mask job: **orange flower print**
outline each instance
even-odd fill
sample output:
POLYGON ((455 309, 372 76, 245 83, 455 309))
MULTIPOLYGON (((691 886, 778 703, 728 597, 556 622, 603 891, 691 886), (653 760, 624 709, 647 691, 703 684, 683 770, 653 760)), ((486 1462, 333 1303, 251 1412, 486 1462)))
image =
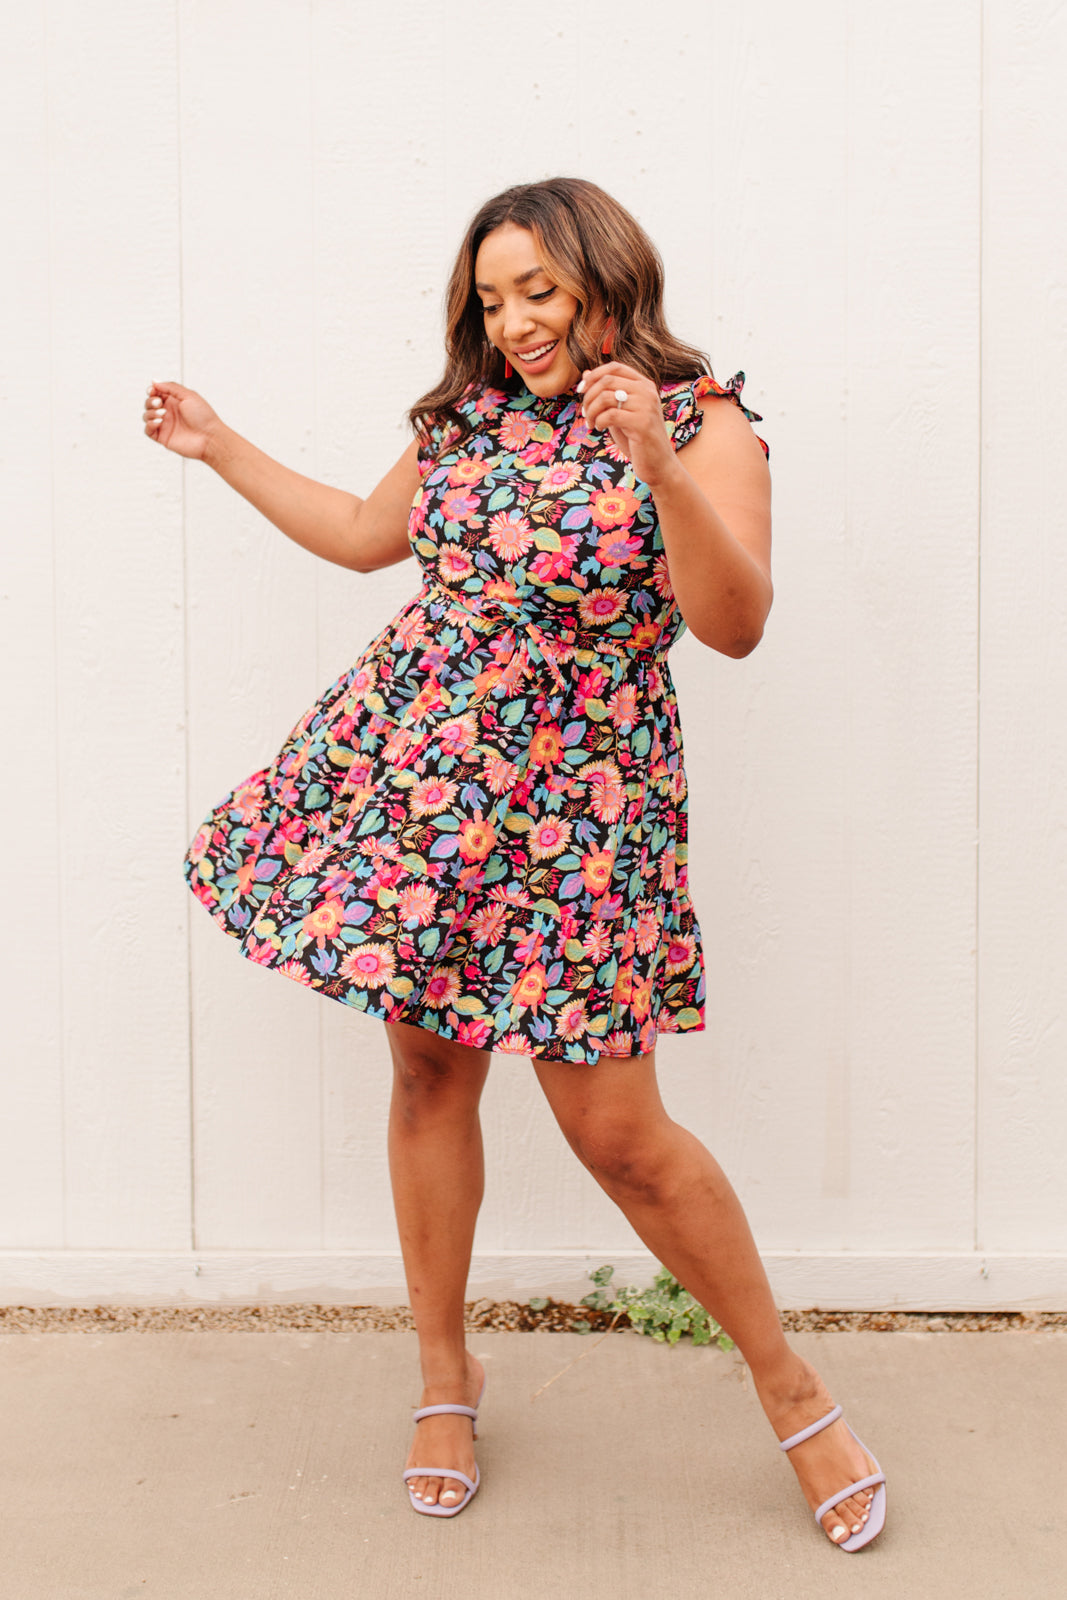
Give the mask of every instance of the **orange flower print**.
POLYGON ((629 490, 619 487, 603 490, 594 496, 590 508, 591 517, 596 526, 605 529, 614 528, 631 521, 639 508, 640 502, 629 490))
POLYGON ((612 998, 615 1005, 622 1007, 629 1006, 633 994, 634 980, 632 964, 620 965, 615 981, 612 998))
POLYGON ((258 822, 262 814, 265 792, 265 784, 263 778, 257 778, 237 787, 233 794, 232 808, 237 812, 242 823, 248 825, 258 822))
POLYGON ((652 979, 647 977, 632 984, 631 1006, 635 1019, 642 1021, 649 1016, 651 1006, 652 984, 652 979))
POLYGON ((515 787, 519 778, 519 767, 501 756, 490 756, 483 765, 483 776, 487 786, 494 796, 501 796, 515 787))
POLYGON ((441 507, 445 522, 456 524, 470 520, 477 510, 479 502, 476 495, 465 492, 463 487, 448 490, 442 497, 441 507))
POLYGON ((420 736, 409 728, 397 726, 393 728, 382 749, 382 758, 388 765, 403 766, 409 752, 420 736))
POLYGON ((506 930, 507 924, 507 911, 501 904, 491 904, 482 908, 471 917, 468 925, 475 940, 491 947, 499 943, 506 930))
POLYGON ((397 644, 404 649, 413 649, 426 639, 428 631, 426 618, 422 611, 413 607, 406 615, 402 614, 397 623, 394 637, 397 644))
POLYGON ((458 791, 458 785, 450 780, 434 778, 425 778, 416 783, 411 791, 410 808, 412 816, 418 818, 438 814, 446 809, 453 801, 458 791))
POLYGON ((687 972, 692 966, 696 957, 695 940, 691 934, 672 937, 665 948, 665 972, 671 976, 687 972))
POLYGON ((490 853, 495 843, 495 833, 491 825, 479 815, 463 823, 459 830, 459 852, 465 862, 470 863, 484 860, 490 853))
POLYGON ((662 553, 654 558, 652 576, 652 585, 658 595, 667 602, 675 598, 670 578, 666 555, 662 553))
POLYGON ((207 853, 210 843, 211 829, 205 825, 200 828, 195 836, 189 851, 189 860, 194 864, 198 864, 207 853))
POLYGON ((620 817, 625 805, 625 793, 620 770, 612 760, 604 760, 599 762, 585 764, 578 770, 577 778, 588 780, 590 786, 588 802, 594 815, 601 822, 615 822, 620 817))
POLYGON ((430 711, 440 708, 444 702, 439 684, 430 679, 418 692, 411 703, 410 712, 413 720, 420 720, 430 711))
POLYGON ((401 921, 407 922, 414 920, 418 926, 424 927, 429 925, 433 918, 439 894, 427 883, 414 883, 399 890, 397 901, 397 913, 401 921))
POLYGON ((540 1006, 547 988, 547 973, 545 967, 539 962, 528 966, 518 980, 513 984, 511 992, 515 1001, 520 1007, 536 1009, 540 1006))
POLYGON ((341 964, 340 975, 348 979, 358 988, 379 988, 391 981, 395 971, 395 957, 393 948, 383 943, 366 943, 349 953, 341 964))
POLYGON ((440 1009, 450 1005, 458 998, 460 991, 460 975, 451 967, 441 966, 434 969, 426 986, 424 998, 426 1004, 436 1009, 440 1009))
POLYGON ((661 630, 655 623, 641 623, 632 630, 629 642, 631 647, 636 650, 644 650, 653 647, 660 638, 661 630))
POLYGON ((627 538, 623 531, 606 534, 599 540, 596 552, 598 560, 606 567, 620 569, 639 562, 642 557, 642 540, 637 537, 627 538))
POLYGON ((448 483, 453 486, 475 485, 481 482, 489 470, 489 463, 472 457, 460 457, 451 467, 448 474, 448 483))
POLYGON ((495 1053, 504 1053, 531 1056, 533 1052, 530 1042, 521 1033, 513 1032, 504 1036, 495 1043, 494 1048, 495 1053))
POLYGON ((333 938, 344 919, 344 906, 339 898, 330 898, 317 905, 313 911, 302 919, 301 926, 304 932, 315 940, 319 949, 324 949, 326 940, 333 938))
POLYGON ((573 829, 569 823, 553 818, 546 818, 536 823, 529 831, 526 836, 529 852, 536 860, 549 859, 559 855, 567 847, 573 829))
POLYGON ((513 413, 507 415, 500 425, 499 434, 500 440, 506 450, 521 451, 530 440, 537 425, 537 418, 525 412, 513 413))
POLYGON ((278 965, 274 970, 306 987, 312 987, 311 975, 297 958, 292 958, 287 961, 278 965))
POLYGON ((633 1039, 632 1032, 624 1030, 615 1030, 604 1039, 601 1048, 602 1053, 607 1056, 615 1058, 628 1057, 633 1054, 633 1039))
POLYGON ((516 511, 499 512, 491 518, 489 523, 488 542, 501 560, 508 562, 517 561, 533 544, 533 531, 527 518, 516 511))
POLYGON ((583 596, 579 603, 579 612, 583 622, 589 627, 607 626, 621 615, 625 607, 625 596, 617 590, 598 588, 583 596))
POLYGON ((443 583, 462 583, 474 573, 475 569, 469 557, 460 545, 446 544, 441 546, 438 562, 438 572, 443 583))
POLYGON ((614 864, 614 857, 609 851, 599 851, 581 856, 581 874, 587 888, 592 894, 601 895, 607 891, 611 881, 614 864))
POLYGON ((558 760, 563 748, 561 733, 555 724, 543 724, 536 729, 530 741, 530 766, 551 766, 558 760))
POLYGON ((673 890, 676 884, 676 858, 673 846, 666 846, 659 858, 659 873, 661 886, 665 891, 673 890))

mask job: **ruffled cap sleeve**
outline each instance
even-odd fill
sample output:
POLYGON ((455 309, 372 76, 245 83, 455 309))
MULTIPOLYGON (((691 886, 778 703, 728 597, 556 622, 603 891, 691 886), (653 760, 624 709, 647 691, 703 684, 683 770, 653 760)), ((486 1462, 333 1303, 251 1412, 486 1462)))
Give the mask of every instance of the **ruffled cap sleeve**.
MULTIPOLYGON (((705 375, 691 382, 674 386, 662 392, 664 419, 675 450, 680 449, 697 435, 702 425, 703 415, 697 400, 705 396, 713 395, 729 399, 736 404, 750 423, 762 421, 762 416, 744 405, 741 394, 746 374, 739 370, 724 386, 712 377, 705 375)), ((765 456, 769 458, 769 448, 765 440, 757 435, 765 456)))

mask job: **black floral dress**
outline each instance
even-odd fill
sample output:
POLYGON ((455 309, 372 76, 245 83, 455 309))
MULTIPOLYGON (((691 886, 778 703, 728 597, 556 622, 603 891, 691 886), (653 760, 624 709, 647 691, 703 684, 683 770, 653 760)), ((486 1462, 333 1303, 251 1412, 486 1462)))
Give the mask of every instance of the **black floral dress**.
MULTIPOLYGON (((699 932, 687 886, 687 794, 680 727, 666 651, 685 628, 673 596, 652 494, 606 436, 589 432, 574 392, 543 400, 524 390, 473 392, 462 405, 473 431, 453 448, 439 432, 422 452, 408 533, 424 579, 419 593, 297 724, 272 764, 237 787, 204 821, 185 859, 189 886, 248 958, 374 1017, 417 1025, 470 1046, 585 1063, 648 1052, 659 1032, 703 1029, 704 978, 699 932)), ((701 428, 700 396, 715 394, 742 405, 740 373, 724 388, 708 377, 662 390, 665 424, 677 450, 701 428)))

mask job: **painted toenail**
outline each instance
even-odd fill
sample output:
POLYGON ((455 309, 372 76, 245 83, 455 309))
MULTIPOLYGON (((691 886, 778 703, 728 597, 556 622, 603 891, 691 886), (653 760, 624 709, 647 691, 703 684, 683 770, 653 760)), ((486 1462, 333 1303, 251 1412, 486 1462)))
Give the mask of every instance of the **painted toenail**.
POLYGON ((851 1530, 853 1534, 860 1532, 863 1524, 856 1522, 858 1523, 853 1524, 851 1530))
POLYGON ((839 1541, 847 1537, 847 1531, 844 1527, 839 1525, 832 1530, 830 1537, 835 1541, 839 1541))

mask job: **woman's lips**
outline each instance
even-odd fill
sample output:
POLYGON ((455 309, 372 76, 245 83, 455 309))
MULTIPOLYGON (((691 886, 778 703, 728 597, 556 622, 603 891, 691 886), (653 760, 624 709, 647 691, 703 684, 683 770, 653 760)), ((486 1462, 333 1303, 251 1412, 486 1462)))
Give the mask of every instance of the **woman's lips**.
MULTIPOLYGON (((532 360, 516 352, 514 358, 526 371, 535 373, 545 369, 550 365, 560 341, 555 340, 543 355, 538 356, 532 360)), ((542 348, 535 345, 534 350, 542 348)))

